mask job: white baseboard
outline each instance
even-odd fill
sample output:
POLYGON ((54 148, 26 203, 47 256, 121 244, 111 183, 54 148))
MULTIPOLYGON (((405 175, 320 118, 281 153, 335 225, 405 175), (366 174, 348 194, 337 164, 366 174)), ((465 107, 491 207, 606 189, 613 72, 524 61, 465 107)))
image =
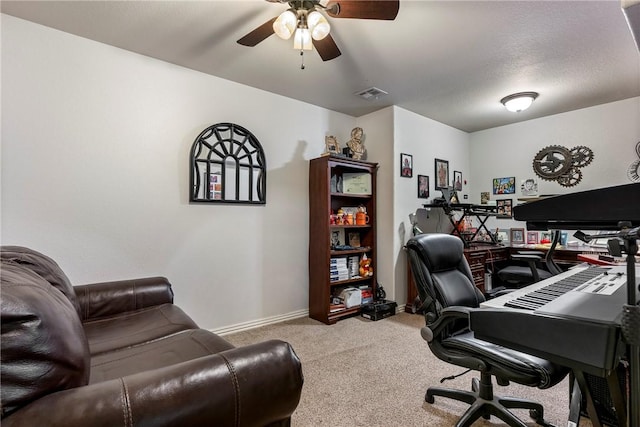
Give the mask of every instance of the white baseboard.
MULTIPOLYGON (((228 335, 234 333, 245 331, 260 327, 274 324, 293 319, 305 317, 309 315, 308 308, 285 314, 273 316, 266 318, 251 321, 223 327, 222 328, 212 329, 211 332, 221 336, 228 335)), ((406 304, 397 306, 396 313, 404 312, 406 304)))
POLYGON ((309 316, 309 309, 304 309, 285 314, 273 316, 266 318, 250 321, 211 330, 211 332, 221 336, 228 335, 234 333, 245 331, 259 327, 279 323, 288 320, 305 317, 309 316))

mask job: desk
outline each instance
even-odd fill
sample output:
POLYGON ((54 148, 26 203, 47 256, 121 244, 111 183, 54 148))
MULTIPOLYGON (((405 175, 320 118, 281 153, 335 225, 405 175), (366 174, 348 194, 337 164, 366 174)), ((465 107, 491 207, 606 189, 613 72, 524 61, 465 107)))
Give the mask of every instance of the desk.
MULTIPOLYGON (((587 254, 592 255, 608 254, 608 250, 605 248, 599 248, 586 245, 574 246, 576 247, 557 245, 554 251, 553 258, 557 263, 573 265, 581 263, 585 261, 579 256, 587 254)), ((510 245, 510 253, 516 253, 522 250, 533 250, 540 251, 546 254, 550 247, 550 244, 539 244, 535 245, 531 244, 525 244, 521 245, 510 245)))
MULTIPOLYGON (((464 255, 470 267, 475 285, 481 292, 485 293, 485 273, 487 266, 492 267, 494 263, 508 260, 509 256, 509 247, 497 245, 496 246, 484 245, 476 246, 474 245, 464 249, 464 255)), ((416 313, 418 308, 415 303, 418 296, 416 287, 408 260, 407 261, 407 302, 405 308, 405 312, 412 313, 416 313)))
POLYGON ((498 243, 495 237, 487 228, 485 224, 488 218, 492 216, 503 218, 511 218, 510 216, 502 215, 495 212, 497 206, 487 205, 481 205, 466 203, 451 203, 449 204, 424 204, 423 207, 428 208, 438 208, 443 209, 453 227, 453 229, 450 234, 459 236, 467 249, 470 247, 471 243, 482 230, 485 230, 491 241, 486 243, 497 245, 498 243), (465 218, 469 218, 475 216, 479 222, 475 232, 464 232, 465 218), (453 212, 458 212, 462 214, 459 219, 455 219, 453 212))

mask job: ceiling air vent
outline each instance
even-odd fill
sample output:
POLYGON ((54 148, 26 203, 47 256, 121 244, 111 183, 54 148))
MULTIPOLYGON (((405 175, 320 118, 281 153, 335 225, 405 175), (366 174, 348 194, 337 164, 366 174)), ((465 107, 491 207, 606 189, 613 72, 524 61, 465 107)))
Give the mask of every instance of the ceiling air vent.
POLYGON ((359 96, 364 99, 369 100, 377 99, 388 94, 388 93, 380 89, 375 87, 372 87, 356 93, 357 96, 359 96))

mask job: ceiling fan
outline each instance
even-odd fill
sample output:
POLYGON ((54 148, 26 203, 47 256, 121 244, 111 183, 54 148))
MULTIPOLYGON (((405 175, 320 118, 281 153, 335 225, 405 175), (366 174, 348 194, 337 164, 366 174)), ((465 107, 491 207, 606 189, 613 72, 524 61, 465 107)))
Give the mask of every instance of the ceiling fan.
POLYGON ((340 0, 327 2, 320 0, 265 0, 274 3, 287 3, 291 7, 278 16, 271 19, 239 39, 237 43, 247 46, 253 47, 274 33, 284 40, 294 36, 294 49, 311 50, 311 45, 315 47, 323 61, 331 60, 341 55, 339 48, 329 33, 330 26, 323 12, 333 18, 349 18, 362 19, 395 20, 399 9, 399 0, 340 0))

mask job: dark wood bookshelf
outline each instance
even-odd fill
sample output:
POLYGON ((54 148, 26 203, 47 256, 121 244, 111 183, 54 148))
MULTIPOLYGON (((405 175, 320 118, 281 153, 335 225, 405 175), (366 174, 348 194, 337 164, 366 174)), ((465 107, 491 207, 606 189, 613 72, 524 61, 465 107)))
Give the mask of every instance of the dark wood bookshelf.
POLYGON ((330 308, 331 296, 337 294, 342 289, 348 287, 357 287, 365 285, 370 288, 375 296, 376 276, 376 183, 377 163, 366 162, 342 157, 325 156, 310 160, 309 182, 309 317, 327 324, 332 324, 343 318, 359 314, 361 310, 361 305, 332 312, 330 308), (347 280, 330 281, 330 266, 332 258, 347 258, 357 255, 360 260, 365 253, 370 260, 374 275, 369 277, 351 278, 347 280), (371 175, 371 194, 356 194, 331 191, 331 176, 341 177, 346 173, 366 173, 371 175), (356 207, 364 206, 369 217, 369 223, 365 225, 346 224, 342 225, 330 224, 330 211, 336 213, 340 207, 356 207), (331 237, 332 231, 343 229, 346 235, 350 232, 359 232, 361 248, 348 250, 331 250, 331 237))

